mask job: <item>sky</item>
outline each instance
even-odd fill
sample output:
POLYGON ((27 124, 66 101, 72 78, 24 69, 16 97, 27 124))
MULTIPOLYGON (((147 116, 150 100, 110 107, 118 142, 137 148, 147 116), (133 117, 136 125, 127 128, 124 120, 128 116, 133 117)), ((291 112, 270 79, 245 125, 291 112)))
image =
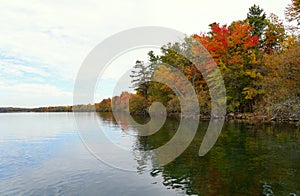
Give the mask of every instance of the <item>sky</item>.
MULTIPOLYGON (((269 0, 229 0, 225 1, 221 0, 208 1, 194 0, 179 1, 169 0, 147 0, 71 0, 50 1, 46 0, 0 0, 0 107, 33 107, 63 105, 73 105, 73 91, 77 73, 84 59, 95 46, 114 34, 132 28, 144 26, 159 26, 171 28, 189 35, 208 31, 208 25, 214 22, 222 24, 229 24, 233 21, 245 19, 249 8, 255 4, 264 9, 267 14, 274 13, 284 20, 284 9, 291 0, 274 0, 271 4, 269 0)), ((128 69, 134 65, 135 60, 146 60, 146 54, 148 50, 144 48, 125 54, 114 60, 104 76, 99 80, 95 95, 95 102, 112 95, 115 84, 120 76, 128 69)))

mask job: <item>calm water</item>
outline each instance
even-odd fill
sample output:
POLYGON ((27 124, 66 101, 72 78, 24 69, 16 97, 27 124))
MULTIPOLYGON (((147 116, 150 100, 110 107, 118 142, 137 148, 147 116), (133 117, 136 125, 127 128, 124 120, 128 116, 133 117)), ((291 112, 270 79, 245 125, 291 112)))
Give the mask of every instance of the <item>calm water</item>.
MULTIPOLYGON (((113 161, 131 164, 137 168, 137 172, 130 172, 110 167, 95 158, 87 149, 79 137, 72 113, 17 113, 13 114, 0 114, 0 195, 14 195, 18 194, 29 195, 187 195, 266 195, 272 193, 276 195, 300 195, 300 132, 292 125, 267 125, 256 127, 249 127, 241 123, 226 123, 217 142, 210 152, 203 157, 198 157, 198 151, 209 122, 201 122, 196 137, 182 155, 164 167, 160 167, 155 164, 155 154, 145 152, 165 144, 175 133, 179 122, 175 119, 168 119, 163 128, 151 136, 144 137, 127 134, 137 132, 138 127, 134 127, 124 121, 117 124, 110 114, 81 113, 82 119, 87 125, 96 118, 106 135, 118 145, 128 148, 130 152, 128 156, 112 157, 113 161), (146 161, 141 161, 136 157, 143 157, 146 161)), ((135 120, 146 123, 147 119, 140 118, 135 120)), ((98 132, 91 127, 91 132, 98 132)))

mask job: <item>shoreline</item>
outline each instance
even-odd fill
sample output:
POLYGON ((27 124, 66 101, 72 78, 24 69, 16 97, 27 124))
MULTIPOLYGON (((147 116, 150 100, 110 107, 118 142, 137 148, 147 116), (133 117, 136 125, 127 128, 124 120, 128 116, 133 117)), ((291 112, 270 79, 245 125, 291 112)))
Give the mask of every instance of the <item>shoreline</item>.
MULTIPOLYGON (((268 123, 287 123, 296 124, 296 126, 300 127, 300 116, 298 117, 288 117, 278 116, 274 117, 261 114, 257 113, 227 113, 225 117, 225 121, 227 122, 232 121, 243 122, 252 125, 256 125, 268 123)), ((208 114, 202 114, 198 115, 194 115, 184 116, 184 118, 194 118, 199 117, 200 120, 210 120, 211 116, 208 114)), ((168 117, 179 117, 180 113, 170 113, 172 114, 168 114, 168 117)), ((211 119, 219 119, 219 117, 214 117, 211 119)))
MULTIPOLYGON (((225 118, 225 122, 235 121, 240 122, 246 123, 250 125, 258 125, 268 123, 289 123, 294 124, 298 127, 300 127, 300 116, 296 117, 282 116, 270 116, 259 113, 231 113, 233 112, 226 114, 225 118)), ((51 110, 47 111, 45 110, 41 110, 38 108, 29 109, 27 108, 8 108, 11 110, 5 110, 2 108, 0 108, 0 114, 3 113, 71 113, 75 112, 73 113, 79 112, 77 113, 85 112, 108 113, 112 113, 111 111, 107 111, 103 112, 104 111, 86 110, 81 111, 63 110, 57 111, 51 110)), ((201 114, 199 115, 192 114, 188 115, 182 117, 184 118, 194 118, 192 119, 198 118, 201 120, 210 120, 211 118, 210 114, 201 114)), ((182 113, 169 113, 168 112, 167 117, 179 119, 181 114, 182 113)), ((137 116, 142 116, 149 117, 149 114, 139 113, 134 113, 130 115, 137 116)), ((211 119, 220 119, 220 117, 214 117, 211 119)), ((155 115, 159 115, 161 114, 157 114, 155 115)))

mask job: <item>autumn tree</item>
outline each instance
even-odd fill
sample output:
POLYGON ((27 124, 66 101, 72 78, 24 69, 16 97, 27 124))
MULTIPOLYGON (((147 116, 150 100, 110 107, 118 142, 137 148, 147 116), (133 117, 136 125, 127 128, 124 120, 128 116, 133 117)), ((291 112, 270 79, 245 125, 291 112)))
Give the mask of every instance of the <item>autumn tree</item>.
MULTIPOLYGON (((209 97, 209 92, 207 87, 206 82, 197 67, 199 65, 194 65, 189 59, 195 58, 193 52, 196 43, 199 44, 192 36, 185 38, 182 42, 172 43, 166 45, 161 48, 161 55, 157 58, 153 58, 157 64, 168 65, 176 69, 180 72, 185 75, 185 79, 189 80, 199 98, 201 110, 206 112, 210 111, 208 107, 209 97)), ((148 90, 150 102, 158 101, 164 104, 169 112, 176 112, 180 111, 180 105, 177 96, 173 90, 167 86, 167 85, 155 82, 151 82, 148 90)), ((165 75, 163 77, 167 78, 180 86, 180 79, 171 71, 165 67, 160 67, 161 68, 157 73, 165 75)), ((197 60, 199 57, 197 55, 197 60)))
POLYGON ((300 42, 294 39, 295 40, 290 42, 286 50, 281 53, 265 54, 264 59, 264 63, 267 69, 267 74, 261 82, 264 90, 266 92, 264 98, 265 103, 273 104, 281 102, 291 97, 295 97, 296 96, 300 97, 300 92, 299 88, 300 84, 300 58, 299 54, 300 48, 300 42))
POLYGON ((285 9, 285 18, 288 23, 290 24, 286 25, 286 29, 292 34, 299 34, 300 26, 300 1, 298 0, 291 0, 291 3, 287 5, 287 6, 285 9))
MULTIPOLYGON (((170 44, 161 47, 161 53, 162 53, 159 57, 158 64, 163 65, 163 64, 172 66, 182 72, 184 71, 184 67, 189 63, 189 61, 177 52, 181 50, 181 44, 177 43, 172 43, 174 44, 168 43, 170 44)), ((168 85, 156 82, 152 82, 150 86, 149 87, 149 101, 151 102, 156 101, 161 103, 165 105, 166 106, 168 102, 176 96, 175 94, 168 85)), ((162 74, 164 75, 161 77, 168 77, 171 75, 167 74, 167 70, 164 70, 160 69, 155 73, 162 74)), ((174 80, 176 80, 175 77, 174 80)), ((163 68, 165 67, 160 67, 163 68)))
POLYGON ((120 96, 114 96, 111 101, 111 106, 113 111, 126 111, 126 107, 127 109, 129 102, 128 104, 129 97, 130 99, 131 94, 126 91, 122 92, 120 96))
POLYGON ((254 27, 250 26, 250 24, 244 21, 233 22, 228 28, 226 25, 221 26, 216 23, 211 24, 211 29, 209 33, 196 36, 199 41, 206 47, 220 68, 225 82, 228 107, 228 111, 241 111, 239 112, 251 111, 256 99, 261 92, 259 87, 256 82, 262 77, 259 71, 259 64, 256 58, 255 50, 258 45, 259 37, 252 34, 254 27))
POLYGON ((283 23, 276 14, 271 14, 267 21, 267 27, 264 33, 263 48, 264 51, 269 54, 273 52, 280 52, 283 48, 283 44, 286 38, 285 28, 284 27, 283 23))
POLYGON ((108 99, 103 99, 100 103, 96 103, 95 105, 96 111, 101 112, 110 112, 111 110, 111 98, 106 98, 108 99))
POLYGON ((148 104, 147 100, 143 97, 139 95, 135 94, 131 94, 130 96, 129 105, 129 109, 130 113, 135 114, 145 114, 147 112, 148 104))
POLYGON ((296 21, 298 26, 300 26, 300 0, 290 0, 292 1, 291 4, 288 5, 285 10, 285 16, 287 21, 289 22, 296 21))

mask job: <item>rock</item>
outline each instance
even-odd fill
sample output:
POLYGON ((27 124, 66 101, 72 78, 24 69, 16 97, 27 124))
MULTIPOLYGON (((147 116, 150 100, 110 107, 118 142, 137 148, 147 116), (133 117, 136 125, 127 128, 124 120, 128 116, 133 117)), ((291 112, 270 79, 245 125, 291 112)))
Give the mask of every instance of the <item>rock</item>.
POLYGON ((227 117, 230 119, 234 119, 235 115, 232 111, 231 113, 227 114, 227 117))
POLYGON ((242 119, 243 117, 243 115, 241 114, 237 114, 236 117, 238 119, 242 119))

